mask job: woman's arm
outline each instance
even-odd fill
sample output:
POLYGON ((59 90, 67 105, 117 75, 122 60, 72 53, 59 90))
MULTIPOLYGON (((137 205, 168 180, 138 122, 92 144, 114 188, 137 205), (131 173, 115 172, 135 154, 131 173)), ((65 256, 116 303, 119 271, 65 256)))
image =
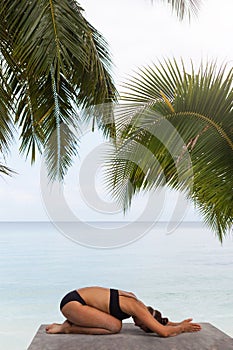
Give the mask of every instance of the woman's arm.
POLYGON ((168 321, 167 326, 176 326, 181 324, 183 322, 174 322, 168 321))
POLYGON ((173 332, 170 328, 170 334, 167 336, 173 336, 179 334, 183 332, 196 332, 201 330, 201 326, 200 325, 196 323, 192 323, 192 318, 190 318, 178 323, 168 322, 168 323, 165 327, 173 328, 175 332, 173 332), (176 333, 177 331, 178 329, 178 333, 176 333))
POLYGON ((143 303, 136 300, 135 300, 131 303, 133 307, 131 313, 136 322, 134 323, 143 329, 144 328, 149 328, 151 331, 156 333, 163 337, 175 336, 183 332, 193 332, 198 331, 201 329, 200 325, 191 322, 192 319, 189 319, 185 320, 179 324, 175 325, 169 325, 169 324, 165 326, 159 323, 150 313, 147 308, 143 303))

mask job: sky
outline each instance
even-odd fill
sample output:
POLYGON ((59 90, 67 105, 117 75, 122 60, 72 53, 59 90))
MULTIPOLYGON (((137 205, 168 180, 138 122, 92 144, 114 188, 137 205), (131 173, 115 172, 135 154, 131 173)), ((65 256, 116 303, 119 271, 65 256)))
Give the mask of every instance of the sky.
MULTIPOLYGON (((201 60, 218 59, 219 65, 223 62, 232 66, 233 58, 233 47, 232 43, 233 23, 232 19, 233 7, 233 0, 207 0, 203 2, 198 18, 192 19, 191 24, 187 21, 180 22, 167 6, 158 1, 152 5, 150 0, 84 0, 79 3, 83 7, 86 19, 97 29, 101 32, 108 42, 114 64, 114 78, 119 91, 122 83, 139 67, 144 66, 165 58, 182 58, 188 66, 191 58, 197 68, 201 60)), ((169 219, 191 221, 197 221, 202 219, 198 213, 183 195, 166 190, 160 194, 160 203, 152 198, 152 194, 144 194, 139 196, 133 202, 131 210, 124 216, 120 207, 115 205, 104 189, 101 174, 101 168, 92 166, 104 141, 98 132, 93 133, 87 131, 81 142, 79 159, 76 159, 66 178, 63 190, 66 204, 77 218, 84 221, 112 221, 150 219, 151 212, 148 208, 155 206, 158 220, 165 221, 169 219)), ((18 155, 18 145, 16 141, 12 147, 12 151, 6 163, 18 173, 11 178, 7 177, 0 177, 0 196, 1 200, 0 221, 49 221, 48 202, 44 203, 43 196, 44 192, 50 193, 50 189, 42 186, 43 178, 41 178, 42 161, 40 157, 32 167, 30 161, 18 155)), ((61 211, 61 220, 66 218, 61 211)))

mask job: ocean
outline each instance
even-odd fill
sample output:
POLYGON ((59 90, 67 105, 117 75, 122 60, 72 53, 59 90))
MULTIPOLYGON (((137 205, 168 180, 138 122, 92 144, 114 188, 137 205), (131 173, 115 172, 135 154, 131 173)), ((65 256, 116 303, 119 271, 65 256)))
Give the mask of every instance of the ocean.
MULTIPOLYGON (((157 223, 145 234, 134 236, 135 225, 128 225, 125 231, 125 223, 90 223, 86 225, 86 231, 90 225, 92 232, 95 227, 111 230, 115 228, 115 234, 127 232, 126 238, 122 244, 101 248, 101 244, 84 244, 68 237, 60 232, 52 223, 46 222, 10 223, 0 223, 0 294, 1 306, 0 329, 0 348, 6 350, 26 350, 40 325, 55 322, 64 322, 59 310, 59 303, 64 294, 73 289, 85 286, 97 285, 121 289, 134 292, 145 304, 153 306, 159 310, 172 321, 177 321, 191 317, 197 322, 209 322, 229 335, 233 337, 233 236, 226 237, 222 245, 213 233, 200 223, 194 223, 184 222, 168 233, 167 223, 157 223)), ((146 227, 146 223, 140 223, 141 227, 146 227)))

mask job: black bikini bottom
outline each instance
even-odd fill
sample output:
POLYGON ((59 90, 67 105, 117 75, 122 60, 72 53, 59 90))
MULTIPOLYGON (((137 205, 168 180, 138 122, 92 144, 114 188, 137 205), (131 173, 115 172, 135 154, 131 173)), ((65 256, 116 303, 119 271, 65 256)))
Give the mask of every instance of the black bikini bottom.
POLYGON ((81 303, 82 305, 86 305, 86 303, 80 295, 76 290, 69 292, 61 301, 60 306, 60 310, 62 310, 62 309, 68 302, 72 301, 76 301, 81 303))

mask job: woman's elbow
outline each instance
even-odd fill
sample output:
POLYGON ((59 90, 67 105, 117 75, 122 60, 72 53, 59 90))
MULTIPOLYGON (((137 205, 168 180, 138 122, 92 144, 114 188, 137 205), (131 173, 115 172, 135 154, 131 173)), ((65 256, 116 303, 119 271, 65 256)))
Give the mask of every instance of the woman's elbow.
POLYGON ((160 332, 159 336, 160 334, 160 337, 166 338, 169 337, 170 334, 169 333, 167 330, 162 330, 164 331, 160 332))
POLYGON ((182 327, 178 326, 164 326, 164 328, 160 330, 159 335, 162 337, 166 338, 171 336, 175 336, 183 332, 183 331, 182 327))
POLYGON ((166 326, 163 326, 163 328, 159 329, 160 330, 156 332, 160 337, 165 338, 169 337, 170 335, 170 333, 166 326))

